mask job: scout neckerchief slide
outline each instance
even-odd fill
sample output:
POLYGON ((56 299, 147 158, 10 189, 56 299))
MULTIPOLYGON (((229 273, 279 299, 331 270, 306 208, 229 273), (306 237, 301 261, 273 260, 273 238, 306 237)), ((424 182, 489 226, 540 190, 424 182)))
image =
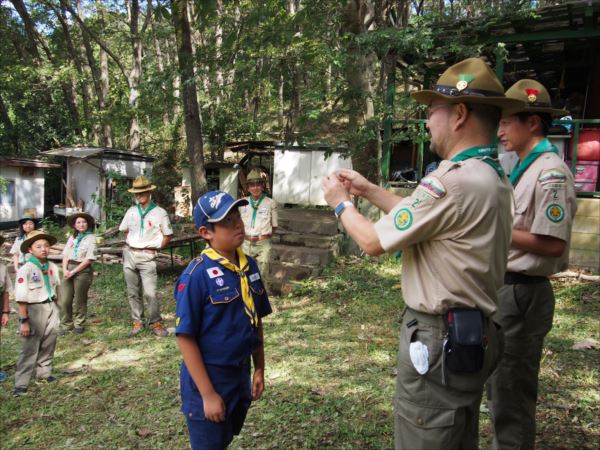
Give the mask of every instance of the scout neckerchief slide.
POLYGON ((79 246, 81 242, 85 237, 86 236, 92 234, 91 231, 86 231, 86 232, 78 234, 76 242, 74 248, 73 255, 73 259, 75 259, 77 258, 79 246))
POLYGON ((247 257, 240 249, 236 249, 240 263, 240 268, 226 258, 217 253, 214 249, 208 247, 203 250, 201 254, 218 263, 227 269, 239 275, 243 300, 246 314, 249 316, 251 323, 255 329, 258 325, 258 321, 253 298, 250 288, 246 272, 249 268, 247 257))
POLYGON ((140 235, 144 236, 143 235, 144 231, 144 220, 148 213, 157 206, 155 202, 151 201, 150 205, 144 210, 138 202, 137 207, 137 208, 141 218, 141 224, 140 235))
POLYGON ((551 143, 547 138, 543 138, 529 153, 523 161, 519 161, 515 167, 510 175, 510 181, 513 186, 516 186, 519 180, 522 175, 536 159, 544 153, 554 153, 558 155, 559 153, 558 149, 553 145, 551 143))
POLYGON ((466 160, 472 158, 476 158, 480 159, 484 162, 489 165, 497 172, 500 177, 504 177, 504 172, 501 166, 496 160, 498 156, 496 148, 487 146, 476 146, 467 149, 453 157, 451 160, 453 162, 457 162, 466 160))
POLYGON ((36 257, 30 254, 28 261, 35 265, 35 266, 39 268, 43 275, 44 283, 48 293, 48 299, 52 301, 52 290, 50 285, 49 274, 48 276, 49 263, 47 262, 42 265, 36 257))
POLYGON ((253 210, 251 222, 251 228, 254 228, 256 219, 257 213, 258 208, 265 197, 266 196, 263 192, 255 205, 254 200, 252 196, 250 196, 250 203, 253 210))

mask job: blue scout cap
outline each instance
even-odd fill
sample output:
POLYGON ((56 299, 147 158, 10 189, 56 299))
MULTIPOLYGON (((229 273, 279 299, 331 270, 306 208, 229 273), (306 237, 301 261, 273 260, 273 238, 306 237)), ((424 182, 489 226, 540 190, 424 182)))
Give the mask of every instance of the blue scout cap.
POLYGON ((224 219, 227 214, 235 207, 247 205, 248 201, 244 199, 235 200, 230 194, 220 191, 210 191, 200 197, 195 206, 193 211, 194 221, 197 228, 208 225, 206 223, 216 223, 224 219))

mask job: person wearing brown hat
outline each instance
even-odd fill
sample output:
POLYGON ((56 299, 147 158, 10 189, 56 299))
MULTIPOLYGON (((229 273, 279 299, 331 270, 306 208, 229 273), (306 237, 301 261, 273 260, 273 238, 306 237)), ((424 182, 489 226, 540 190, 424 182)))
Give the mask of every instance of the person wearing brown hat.
POLYGON ((271 249, 271 238, 278 225, 277 203, 266 195, 265 190, 265 180, 258 169, 251 170, 246 179, 246 186, 250 195, 246 197, 248 204, 239 208, 242 219, 245 229, 245 239, 242 248, 245 254, 251 256, 257 261, 261 273, 265 278, 268 277, 269 265, 271 249))
POLYGON ((96 237, 93 231, 95 227, 95 220, 91 215, 82 212, 71 215, 67 219, 67 223, 74 230, 64 247, 62 264, 63 272, 63 279, 60 298, 61 324, 60 335, 72 330, 78 334, 83 333, 87 315, 88 292, 92 282, 93 276, 92 263, 97 259, 96 252, 96 237))
POLYGON ((57 242, 56 238, 42 231, 34 230, 27 237, 21 245, 21 251, 28 254, 27 262, 18 270, 16 277, 15 298, 18 305, 19 314, 18 318, 20 325, 19 331, 21 336, 22 348, 16 367, 14 396, 20 396, 25 394, 34 371, 38 380, 50 382, 57 381, 52 375, 52 365, 60 321, 59 316, 59 309, 57 305, 57 288, 60 284, 60 280, 57 266, 47 260, 51 246, 57 242))
POLYGON ((498 309, 494 318, 502 327, 505 338, 504 352, 500 365, 488 382, 488 398, 495 431, 494 448, 533 449, 535 445, 535 420, 538 379, 544 337, 552 327, 555 299, 548 276, 567 268, 572 224, 576 209, 576 199, 573 176, 556 149, 546 137, 554 116, 564 116, 566 111, 553 108, 547 89, 536 80, 524 79, 514 84, 506 93, 507 97, 519 100, 520 106, 504 109, 498 130, 498 138, 507 151, 516 153, 520 160, 509 176, 514 188, 516 211, 513 223, 512 240, 504 283, 498 293, 498 309))
POLYGON ((129 336, 134 337, 144 329, 144 303, 141 293, 142 288, 148 303, 148 324, 154 334, 163 337, 168 335, 167 330, 163 327, 159 304, 156 294, 157 274, 155 260, 159 251, 170 243, 173 233, 167 212, 152 200, 151 192, 157 188, 145 176, 137 176, 129 190, 135 197, 137 204, 131 207, 126 213, 120 225, 119 230, 126 233, 126 246, 123 252, 123 262, 124 274, 133 323, 129 336))
POLYGON ((13 262, 15 273, 25 262, 25 254, 21 252, 20 247, 22 243, 31 231, 38 229, 38 220, 34 217, 32 215, 26 214, 18 220, 17 237, 10 250, 10 254, 13 255, 13 262))
POLYGON ((428 106, 427 124, 431 137, 430 149, 442 159, 438 168, 422 179, 412 195, 402 198, 370 182, 353 170, 341 169, 322 179, 325 197, 349 234, 368 255, 402 251, 402 288, 405 304, 400 335, 395 400, 395 449, 478 449, 478 418, 484 383, 497 364, 500 350, 498 331, 491 319, 496 310, 497 290, 502 284, 509 244, 512 219, 512 196, 510 184, 496 158, 496 150, 492 143, 502 107, 519 103, 505 98, 502 85, 482 59, 471 58, 449 67, 431 89, 413 93, 413 99, 428 106), (358 211, 351 200, 351 195, 363 197, 383 211, 381 219, 374 224, 358 211))

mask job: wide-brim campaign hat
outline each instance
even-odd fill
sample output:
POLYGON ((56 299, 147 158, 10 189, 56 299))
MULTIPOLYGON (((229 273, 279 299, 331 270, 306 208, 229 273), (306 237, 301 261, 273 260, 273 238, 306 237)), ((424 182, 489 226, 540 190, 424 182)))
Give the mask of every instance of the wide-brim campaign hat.
POLYGON ((40 220, 30 214, 26 214, 19 219, 18 220, 19 225, 23 224, 24 222, 31 221, 37 224, 39 221, 40 220))
POLYGON ((92 228, 95 227, 95 221, 94 217, 87 213, 83 212, 79 212, 71 215, 67 217, 67 224, 74 229, 77 218, 83 218, 87 221, 88 225, 88 228, 92 228))
POLYGON ((247 182, 263 182, 265 181, 263 177, 261 175, 260 171, 254 169, 252 170, 251 170, 246 179, 247 182))
POLYGON ((433 88, 411 93, 412 97, 418 102, 429 106, 434 100, 444 100, 450 103, 471 103, 484 104, 503 108, 513 106, 519 106, 520 101, 506 97, 503 86, 489 66, 481 58, 468 58, 450 67, 442 74, 433 88))
POLYGON ((247 199, 235 199, 228 193, 221 191, 210 191, 199 198, 194 208, 193 214, 196 227, 198 228, 205 226, 209 223, 217 223, 224 219, 227 214, 235 207, 243 206, 248 204, 247 199))
POLYGON ((545 113, 554 116, 567 116, 569 111, 552 107, 551 98, 546 88, 540 83, 535 80, 529 79, 522 79, 509 88, 506 92, 507 97, 522 101, 520 106, 504 108, 503 113, 504 117, 523 112, 540 113, 545 113))
POLYGON ((29 249, 35 241, 42 239, 48 240, 50 246, 56 244, 57 240, 55 237, 42 231, 38 230, 32 231, 22 243, 20 249, 22 253, 27 253, 29 249))
POLYGON ((128 189, 128 192, 133 193, 140 193, 155 190, 157 186, 152 184, 146 177, 142 176, 138 176, 133 180, 132 188, 128 189))

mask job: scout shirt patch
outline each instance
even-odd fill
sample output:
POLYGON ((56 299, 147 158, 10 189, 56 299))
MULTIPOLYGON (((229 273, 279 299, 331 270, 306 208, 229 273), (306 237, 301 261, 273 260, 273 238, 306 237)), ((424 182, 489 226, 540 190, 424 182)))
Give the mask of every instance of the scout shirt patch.
POLYGON ((217 267, 215 267, 207 269, 207 273, 211 279, 218 277, 223 276, 223 273, 221 269, 217 267))
POLYGON ((544 171, 539 177, 538 180, 543 186, 550 184, 565 184, 567 177, 562 171, 554 169, 544 171))
POLYGON ((438 178, 430 177, 432 176, 423 178, 415 190, 411 204, 411 208, 415 209, 434 200, 442 198, 446 195, 446 191, 443 185, 438 178))
POLYGON ((216 284, 220 287, 221 287, 224 285, 224 281, 223 278, 219 277, 215 279, 216 284))
POLYGON ((260 274, 258 273, 254 273, 249 276, 249 281, 252 282, 256 281, 260 279, 260 274))
POLYGON ((23 283, 24 281, 25 280, 21 277, 19 278, 18 278, 17 282, 19 283, 23 283))
POLYGON ((563 219, 565 215, 564 208, 560 205, 556 204, 552 204, 547 207, 546 211, 546 215, 549 220, 555 223, 561 222, 563 219))
POLYGON ((402 208, 398 210, 394 218, 394 224, 397 229, 401 231, 407 230, 412 225, 413 217, 411 211, 407 208, 402 208))
POLYGON ((176 323, 175 323, 177 327, 179 325, 180 321, 180 317, 177 317, 176 319, 176 323))
POLYGON ((185 288, 186 284, 182 283, 180 284, 179 284, 177 288, 178 292, 182 292, 185 288))
POLYGON ((37 272, 32 272, 31 277, 31 281, 33 282, 37 282, 41 281, 41 280, 37 272))

